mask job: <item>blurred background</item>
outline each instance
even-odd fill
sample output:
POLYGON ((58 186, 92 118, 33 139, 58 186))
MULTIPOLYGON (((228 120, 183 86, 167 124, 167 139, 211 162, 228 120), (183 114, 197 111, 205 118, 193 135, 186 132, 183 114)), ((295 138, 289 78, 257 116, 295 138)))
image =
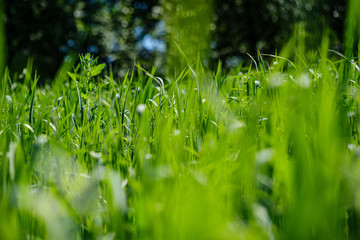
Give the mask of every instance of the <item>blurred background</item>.
POLYGON ((175 74, 188 63, 200 58, 205 67, 214 68, 220 58, 223 62, 224 67, 229 69, 251 60, 247 54, 256 56, 257 52, 273 54, 281 49, 291 36, 296 25, 301 23, 306 31, 307 48, 316 50, 320 41, 323 29, 330 28, 331 48, 341 52, 343 48, 343 40, 346 0, 193 0, 81 0, 5 0, 5 24, 7 63, 12 73, 16 72, 21 73, 26 65, 27 60, 31 57, 42 81, 52 79, 63 62, 68 60, 72 55, 78 58, 78 54, 89 52, 99 57, 100 61, 112 66, 118 76, 122 76, 138 62, 146 69, 156 66, 158 74, 175 74))

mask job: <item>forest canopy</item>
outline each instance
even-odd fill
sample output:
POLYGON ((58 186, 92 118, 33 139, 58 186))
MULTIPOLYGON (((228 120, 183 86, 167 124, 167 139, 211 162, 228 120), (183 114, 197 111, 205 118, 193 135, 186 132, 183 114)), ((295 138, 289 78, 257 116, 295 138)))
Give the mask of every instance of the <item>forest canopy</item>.
POLYGON ((177 62, 173 57, 178 54, 175 44, 186 46, 185 54, 200 50, 204 65, 212 67, 221 59, 226 67, 232 67, 243 61, 248 61, 247 53, 253 55, 260 51, 266 53, 273 53, 280 48, 289 40, 297 23, 302 23, 307 31, 307 44, 315 50, 321 38, 321 31, 313 31, 313 29, 331 28, 331 48, 338 50, 343 48, 343 38, 346 0, 337 1, 333 0, 304 1, 292 0, 215 0, 211 1, 149 0, 124 0, 120 1, 110 0, 19 0, 5 2, 7 50, 7 64, 13 72, 22 72, 28 58, 33 58, 35 67, 43 79, 52 79, 62 62, 73 53, 93 53, 103 62, 120 66, 118 74, 122 75, 137 62, 146 67, 157 66, 158 70, 163 73, 177 62), (191 49, 186 41, 194 44, 202 49, 191 49), (196 22, 201 27, 196 27, 196 22))

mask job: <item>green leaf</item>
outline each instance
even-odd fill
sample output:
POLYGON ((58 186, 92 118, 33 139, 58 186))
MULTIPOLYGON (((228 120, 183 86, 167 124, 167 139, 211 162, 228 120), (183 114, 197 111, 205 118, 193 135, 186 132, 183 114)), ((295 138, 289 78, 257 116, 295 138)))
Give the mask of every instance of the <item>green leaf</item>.
POLYGON ((68 72, 67 73, 75 82, 76 80, 76 75, 74 73, 68 72))
POLYGON ((103 64, 101 64, 96 66, 91 69, 91 76, 95 76, 101 73, 101 72, 104 68, 105 67, 105 63, 103 64))

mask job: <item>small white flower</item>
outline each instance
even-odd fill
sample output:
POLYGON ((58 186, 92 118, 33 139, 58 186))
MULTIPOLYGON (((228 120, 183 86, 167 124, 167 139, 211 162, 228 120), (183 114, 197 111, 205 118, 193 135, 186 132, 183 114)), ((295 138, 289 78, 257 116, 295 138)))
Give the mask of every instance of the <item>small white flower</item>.
POLYGON ((141 114, 145 111, 146 107, 146 105, 144 104, 140 104, 136 107, 138 108, 136 109, 139 114, 141 114))

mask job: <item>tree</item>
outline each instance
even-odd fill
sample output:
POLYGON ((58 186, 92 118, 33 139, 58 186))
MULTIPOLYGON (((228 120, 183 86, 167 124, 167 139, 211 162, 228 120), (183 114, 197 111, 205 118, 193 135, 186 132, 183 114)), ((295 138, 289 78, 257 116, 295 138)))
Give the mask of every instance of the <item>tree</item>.
MULTIPOLYGON (((135 61, 146 62, 152 62, 160 56, 156 51, 146 48, 142 42, 145 37, 152 35, 159 21, 161 14, 156 0, 139 1, 131 0, 118 1, 112 0, 22 0, 6 2, 6 27, 8 64, 13 72, 22 72, 29 57, 33 58, 35 67, 43 79, 52 79, 55 73, 63 61, 65 56, 71 52, 80 53, 90 52, 99 56, 99 61, 120 65, 123 70, 133 67, 135 61)), ((161 35, 161 30, 155 33, 161 35)))
POLYGON ((241 61, 245 59, 249 59, 246 53, 256 55, 258 50, 268 53, 274 53, 275 49, 281 50, 281 48, 289 39, 293 32, 295 23, 300 22, 304 22, 308 31, 308 47, 317 49, 316 48, 322 36, 320 30, 325 26, 329 26, 332 31, 332 47, 338 50, 342 48, 341 44, 343 39, 343 30, 345 16, 346 0, 334 1, 336 0, 311 0, 307 1, 289 0, 215 0, 214 13, 214 20, 216 28, 213 30, 212 58, 216 64, 218 57, 226 62, 228 66, 236 65, 241 61))
POLYGON ((200 0, 196 1, 186 0, 124 0, 120 1, 112 0, 17 0, 15 1, 6 1, 5 13, 6 13, 7 62, 12 72, 22 72, 29 57, 33 57, 35 67, 41 76, 41 80, 52 78, 67 55, 73 52, 77 54, 89 52, 98 56, 100 62, 105 62, 109 65, 115 65, 119 75, 123 75, 138 62, 148 69, 155 65, 161 73, 165 73, 165 62, 171 72, 176 68, 180 69, 187 65, 179 51, 178 46, 193 63, 199 55, 206 66, 214 67, 219 59, 223 60, 226 67, 232 67, 249 58, 246 54, 256 55, 257 51, 273 53, 275 49, 280 50, 292 34, 295 23, 301 21, 307 26, 307 42, 309 48, 316 48, 322 35, 318 30, 327 25, 333 30, 331 36, 332 48, 342 50, 346 0, 310 0, 306 1, 294 0, 200 0))
POLYGON ((7 57, 8 56, 7 62, 13 72, 21 72, 25 66, 28 58, 33 57, 36 67, 41 75, 47 77, 56 72, 57 68, 62 61, 66 53, 61 51, 61 46, 65 44, 68 40, 67 36, 76 34, 76 29, 73 23, 74 21, 73 10, 75 3, 71 3, 72 1, 61 0, 49 1, 45 0, 37 1, 31 1, 19 0, 17 1, 7 1, 5 10, 6 14, 7 57))

